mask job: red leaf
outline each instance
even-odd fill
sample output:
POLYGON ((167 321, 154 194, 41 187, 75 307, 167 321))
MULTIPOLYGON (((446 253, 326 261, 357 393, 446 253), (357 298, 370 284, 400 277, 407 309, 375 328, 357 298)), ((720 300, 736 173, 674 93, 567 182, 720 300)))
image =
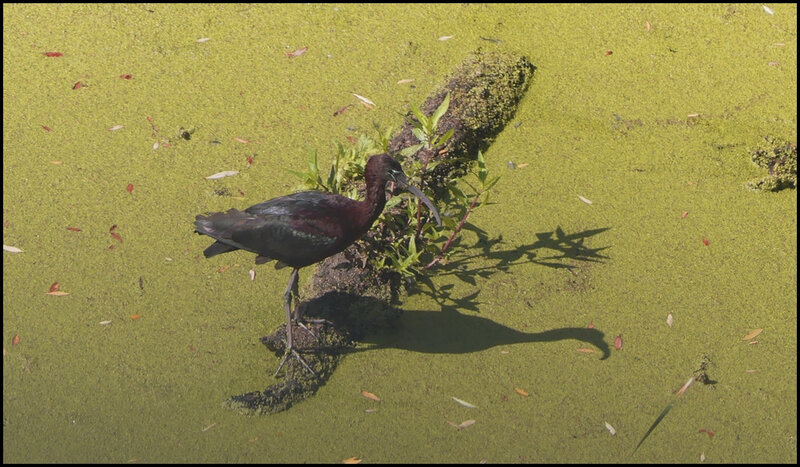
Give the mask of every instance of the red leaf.
POLYGON ((49 132, 52 131, 50 127, 43 125, 42 124, 42 128, 47 131, 49 132))
POLYGON ((128 184, 126 188, 126 190, 130 193, 132 193, 134 186, 133 184, 128 184))
POLYGON ((50 287, 49 292, 54 292, 58 290, 60 285, 58 282, 54 282, 50 287))
POLYGON ((20 336, 17 334, 15 334, 12 339, 12 345, 16 346, 17 345, 20 343, 20 336))
POLYGON ((44 55, 47 57, 59 57, 63 56, 63 54, 59 52, 44 52, 44 55))
POLYGON ((254 158, 251 156, 247 156, 247 161, 248 165, 252 165, 254 161, 254 158))
POLYGON ((112 232, 117 228, 117 224, 113 224, 109 230, 111 232, 112 232))
POLYGON ((71 231, 78 232, 82 231, 82 229, 74 227, 69 227, 69 225, 66 229, 71 231))
POLYGON ((623 342, 622 341, 621 335, 617 335, 614 341, 614 346, 616 350, 620 350, 622 346, 623 342))
POLYGON ((704 237, 703 236, 702 240, 705 246, 709 246, 709 241, 704 237))
POLYGON ((128 74, 122 74, 124 75, 120 75, 120 78, 129 80, 132 79, 132 75, 128 74))
POLYGON ((606 51, 605 54, 606 56, 610 56, 613 52, 609 50, 610 51, 606 51))
POLYGON ((79 81, 80 82, 76 82, 71 89, 76 90, 86 86, 85 84, 79 81))
POLYGON ((120 242, 124 242, 123 241, 122 237, 118 234, 114 232, 110 232, 110 235, 116 239, 120 242))
POLYGON ((681 215, 681 218, 686 218, 688 215, 688 211, 684 211, 681 215))

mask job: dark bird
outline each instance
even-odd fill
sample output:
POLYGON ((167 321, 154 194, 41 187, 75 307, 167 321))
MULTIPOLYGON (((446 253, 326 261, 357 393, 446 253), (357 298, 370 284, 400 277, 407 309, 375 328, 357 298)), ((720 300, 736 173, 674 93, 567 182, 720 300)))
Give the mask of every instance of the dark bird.
MULTIPOLYGON (((297 294, 298 272, 300 268, 316 263, 345 249, 366 233, 381 213, 386 203, 385 187, 387 182, 396 182, 416 196, 429 207, 440 226, 442 221, 433 203, 417 188, 410 185, 399 163, 386 153, 370 157, 365 166, 366 200, 358 201, 340 195, 316 191, 300 192, 276 198, 252 206, 241 212, 235 209, 195 217, 195 233, 211 236, 217 241, 204 250, 205 258, 240 249, 256 253, 256 264, 277 260, 276 267, 287 265, 293 268, 284 296, 287 336, 286 351, 277 371, 277 375, 289 356, 293 355, 313 374, 315 374, 294 348, 292 334, 292 294, 297 294)), ((294 320, 302 325, 298 306, 294 312, 294 320)))

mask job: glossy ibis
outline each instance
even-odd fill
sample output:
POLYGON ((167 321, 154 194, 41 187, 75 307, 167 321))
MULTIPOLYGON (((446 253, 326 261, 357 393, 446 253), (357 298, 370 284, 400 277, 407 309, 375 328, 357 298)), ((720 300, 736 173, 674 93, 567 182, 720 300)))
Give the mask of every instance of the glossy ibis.
MULTIPOLYGON (((240 249, 256 253, 256 264, 277 260, 277 266, 287 265, 293 268, 284 296, 287 344, 284 356, 276 372, 276 377, 289 356, 293 355, 313 374, 315 374, 293 347, 291 296, 297 293, 298 272, 300 268, 316 263, 345 249, 366 233, 383 210, 386 202, 385 187, 387 182, 396 182, 423 201, 431 210, 439 225, 441 220, 433 203, 418 189, 410 185, 399 163, 386 153, 370 157, 365 166, 366 200, 358 201, 340 195, 316 191, 300 192, 272 199, 240 211, 235 209, 195 217, 195 232, 215 238, 214 243, 204 250, 205 258, 240 249)), ((299 307, 295 307, 293 319, 301 325, 299 307)))

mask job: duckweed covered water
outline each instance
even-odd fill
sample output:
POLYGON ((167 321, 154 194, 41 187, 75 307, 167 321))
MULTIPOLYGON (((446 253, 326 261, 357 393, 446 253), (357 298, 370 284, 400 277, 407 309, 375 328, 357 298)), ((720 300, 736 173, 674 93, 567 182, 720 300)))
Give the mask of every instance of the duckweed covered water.
POLYGON ((756 4, 651 6, 567 5, 4 5, 3 243, 25 251, 3 254, 3 461, 13 462, 336 462, 353 457, 379 462, 699 462, 797 462, 796 190, 753 192, 745 184, 766 174, 751 162, 749 150, 769 136, 797 142, 797 6, 756 4), (242 253, 206 260, 200 255, 207 242, 192 232, 192 220, 200 212, 244 207, 292 191, 298 181, 284 169, 304 170, 308 144, 324 159, 334 141, 372 131, 372 122, 398 127, 409 102, 419 104, 468 53, 479 48, 524 54, 538 70, 512 121, 485 154, 491 173, 502 175, 489 204, 473 213, 459 253, 425 283, 401 304, 405 311, 396 329, 369 336, 313 397, 280 414, 247 418, 222 406, 226 397, 269 386, 277 361, 257 340, 280 324, 285 272, 259 267, 252 282, 253 255, 242 253), (636 452, 632 450, 680 387, 705 361, 712 384, 692 384, 636 452), (625 344, 606 359, 587 334, 590 323, 608 346, 621 334, 625 344), (227 169, 240 173, 217 180, 204 178, 227 169), (378 106, 366 109, 351 93, 367 97, 378 106), (740 338, 761 327, 756 344, 740 338), (54 281, 67 296, 47 295, 54 281))

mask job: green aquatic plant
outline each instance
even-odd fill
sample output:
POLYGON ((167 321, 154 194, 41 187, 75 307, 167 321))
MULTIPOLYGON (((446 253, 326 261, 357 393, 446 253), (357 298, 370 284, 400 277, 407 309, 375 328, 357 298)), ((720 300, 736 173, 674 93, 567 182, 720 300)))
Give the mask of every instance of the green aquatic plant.
POLYGON ((423 148, 431 150, 444 146, 453 136, 453 128, 441 135, 438 135, 438 128, 440 119, 444 116, 449 107, 450 101, 450 93, 448 93, 431 116, 426 116, 418 107, 413 104, 410 106, 413 114, 416 119, 408 119, 409 123, 414 127, 410 130, 420 142, 419 144, 410 146, 401 151, 401 155, 408 157, 414 154, 418 151, 423 148))
MULTIPOLYGON (((411 202, 403 195, 390 198, 372 230, 356 246, 364 266, 369 265, 379 274, 390 273, 408 279, 444 261, 447 254, 472 211, 488 202, 488 193, 500 177, 489 177, 483 154, 479 151, 473 171, 477 183, 464 182, 473 192, 466 194, 459 186, 459 180, 453 176, 444 180, 446 196, 437 201, 447 204, 443 210, 441 228, 428 220, 420 203, 411 202)), ((316 152, 309 148, 309 167, 306 172, 290 171, 302 180, 302 189, 321 190, 354 198, 358 197, 358 181, 363 179, 364 167, 369 156, 387 151, 392 129, 383 131, 375 124, 376 140, 362 134, 353 147, 347 148, 336 141, 336 152, 327 177, 322 177, 316 152)), ((431 160, 424 163, 411 156, 421 149, 434 150, 446 144, 453 134, 452 130, 439 136, 439 122, 449 109, 449 93, 431 116, 426 116, 415 105, 410 106, 417 121, 412 120, 413 132, 420 143, 406 148, 399 155, 409 180, 431 198, 435 198, 425 182, 425 174, 440 164, 454 162, 454 160, 431 160)))

